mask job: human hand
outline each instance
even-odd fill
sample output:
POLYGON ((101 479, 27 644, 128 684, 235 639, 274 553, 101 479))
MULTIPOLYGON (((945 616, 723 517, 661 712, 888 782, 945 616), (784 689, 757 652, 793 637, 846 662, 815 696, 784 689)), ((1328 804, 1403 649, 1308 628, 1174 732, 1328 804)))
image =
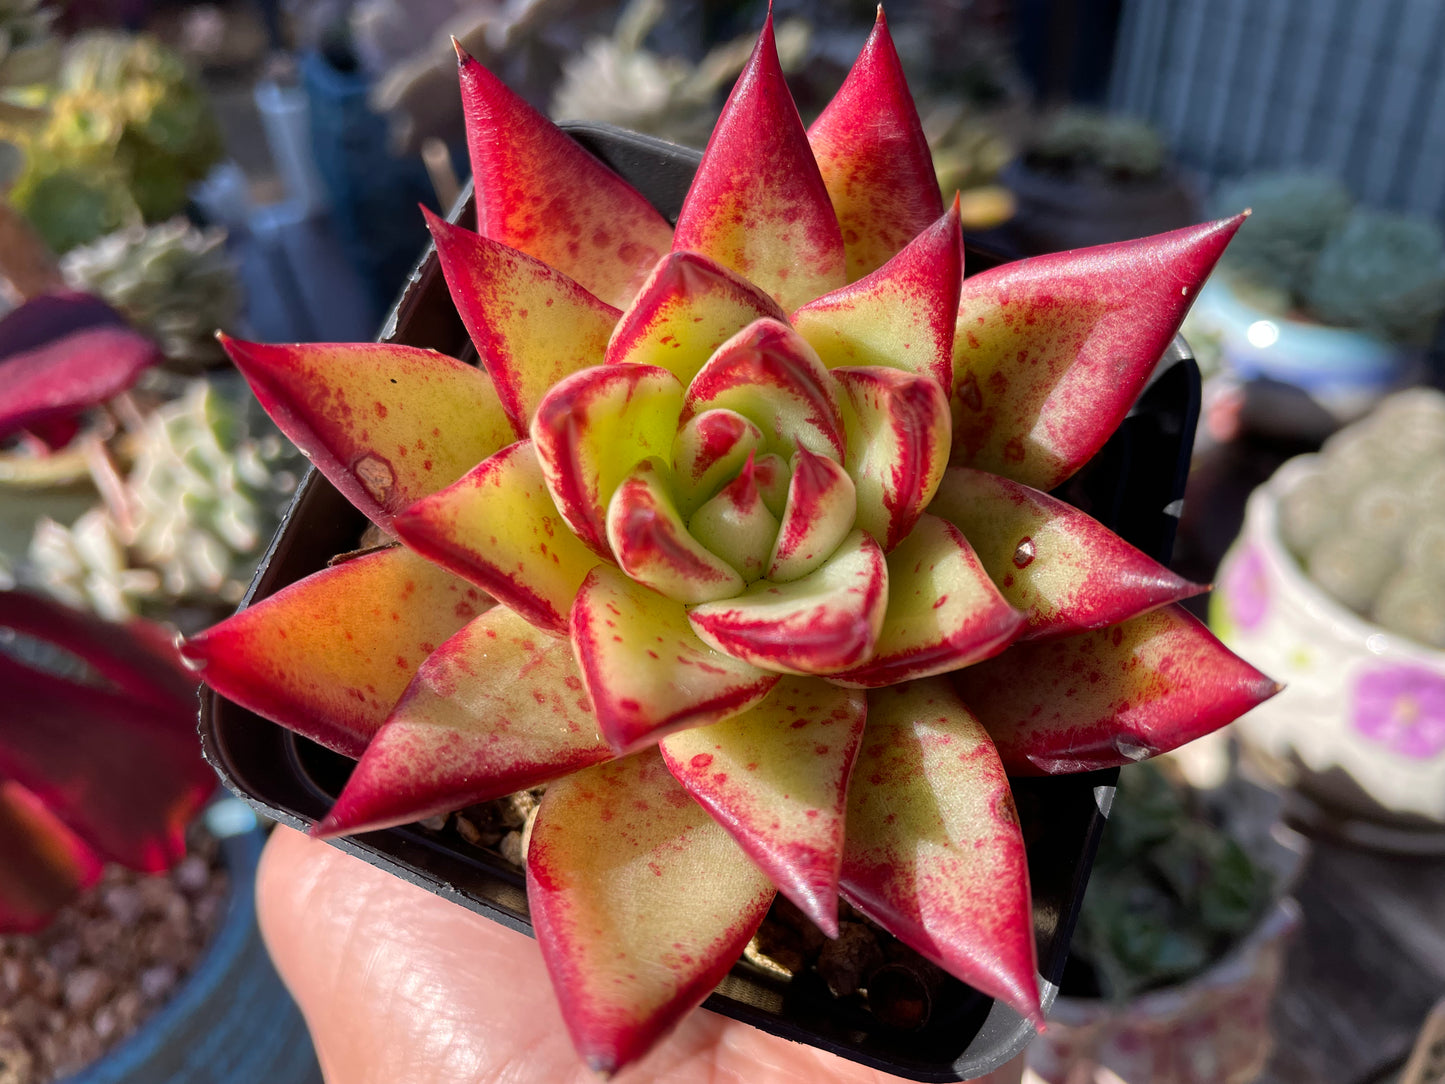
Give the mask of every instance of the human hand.
MULTIPOLYGON (((261 928, 279 971, 305 1014, 328 1084, 597 1084, 573 1051, 535 941, 299 833, 278 827, 265 850, 257 881, 261 928)), ((695 1012, 639 1063, 619 1075, 628 1084, 898 1084, 899 1078, 707 1012, 695 1012)))

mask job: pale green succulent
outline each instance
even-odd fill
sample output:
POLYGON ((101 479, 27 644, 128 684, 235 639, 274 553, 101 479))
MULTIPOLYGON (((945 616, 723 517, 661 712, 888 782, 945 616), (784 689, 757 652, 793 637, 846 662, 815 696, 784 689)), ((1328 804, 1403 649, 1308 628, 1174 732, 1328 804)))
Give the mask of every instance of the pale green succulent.
POLYGON ((1357 209, 1337 232, 1331 235, 1319 253, 1303 297, 1310 311, 1324 322, 1366 329, 1392 341, 1427 343, 1445 306, 1445 244, 1439 230, 1431 221, 1357 209))
POLYGON ((162 405, 147 418, 121 496, 110 505, 93 507, 68 528, 49 519, 38 523, 21 577, 60 599, 114 620, 139 614, 169 613, 176 605, 232 605, 238 600, 296 482, 301 460, 265 422, 199 379, 179 398, 162 405))
POLYGON ((1033 168, 1069 172, 1090 169, 1121 179, 1149 179, 1161 175, 1168 161, 1168 148, 1161 136, 1147 123, 1138 119, 1087 108, 1068 108, 1053 114, 1030 141, 1025 152, 1028 163, 1033 168))
POLYGON ((136 226, 69 251, 60 267, 67 281, 77 289, 98 294, 124 314, 131 323, 156 339, 173 367, 200 369, 225 358, 215 338, 216 329, 234 331, 241 307, 241 291, 236 267, 225 248, 225 233, 219 230, 201 231, 181 217, 149 227, 136 226))

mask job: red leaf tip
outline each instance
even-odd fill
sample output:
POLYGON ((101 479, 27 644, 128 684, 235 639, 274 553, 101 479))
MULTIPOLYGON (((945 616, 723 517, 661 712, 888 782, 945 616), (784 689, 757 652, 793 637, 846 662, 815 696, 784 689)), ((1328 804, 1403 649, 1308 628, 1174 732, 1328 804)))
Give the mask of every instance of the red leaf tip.
POLYGON ((462 66, 475 61, 462 45, 455 35, 450 35, 450 39, 456 54, 459 66, 462 66))

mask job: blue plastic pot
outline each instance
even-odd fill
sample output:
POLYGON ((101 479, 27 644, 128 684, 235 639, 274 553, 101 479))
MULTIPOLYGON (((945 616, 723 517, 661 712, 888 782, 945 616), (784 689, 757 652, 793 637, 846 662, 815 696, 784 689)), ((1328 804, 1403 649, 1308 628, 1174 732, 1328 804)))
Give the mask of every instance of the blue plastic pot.
POLYGON ((305 1023, 270 962, 257 925, 254 897, 256 869, 265 837, 249 808, 229 797, 212 805, 206 815, 207 826, 222 840, 222 851, 231 880, 231 895, 224 920, 195 970, 181 985, 175 997, 117 1047, 63 1084, 321 1084, 322 1079, 305 1023))

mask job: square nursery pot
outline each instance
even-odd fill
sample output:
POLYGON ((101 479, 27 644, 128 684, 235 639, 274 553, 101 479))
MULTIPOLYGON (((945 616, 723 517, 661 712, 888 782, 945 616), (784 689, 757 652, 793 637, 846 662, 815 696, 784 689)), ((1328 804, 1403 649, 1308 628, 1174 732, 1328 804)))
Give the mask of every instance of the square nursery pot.
MULTIPOLYGON (((920 1081, 954 1081, 977 1077, 1005 1063, 1027 1046, 1035 1030, 1016 1013, 952 979, 933 994, 927 1023, 910 1031, 887 1026, 855 999, 834 999, 817 976, 807 971, 787 982, 739 962, 705 1003, 705 1007, 791 1040, 805 1042, 872 1067, 920 1081)), ((1176 339, 1134 409, 1104 449, 1057 494, 1086 510, 1155 558, 1168 561, 1181 502, 1199 404, 1199 372, 1181 339, 1176 339)), ((1114 770, 1061 777, 1017 780, 1013 788, 1027 845, 1044 1006, 1052 1005, 1117 774, 1114 770)), ((200 727, 206 756, 229 788, 263 814, 285 824, 304 829, 324 815, 347 780, 351 762, 204 690, 200 727)), ((532 934, 522 876, 515 868, 451 834, 408 825, 330 842, 373 864, 514 929, 532 934)), ((247 606, 324 567, 329 557, 355 548, 366 521, 314 470, 303 482, 243 603, 247 606)), ((572 136, 643 192, 668 218, 675 218, 700 159, 698 152, 603 125, 570 125, 572 136)), ((383 327, 381 338, 474 359, 476 354, 453 307, 434 252, 426 251, 383 327)), ((1000 261, 970 248, 969 269, 976 272, 1000 261)), ((470 224, 469 192, 452 214, 470 224)))

